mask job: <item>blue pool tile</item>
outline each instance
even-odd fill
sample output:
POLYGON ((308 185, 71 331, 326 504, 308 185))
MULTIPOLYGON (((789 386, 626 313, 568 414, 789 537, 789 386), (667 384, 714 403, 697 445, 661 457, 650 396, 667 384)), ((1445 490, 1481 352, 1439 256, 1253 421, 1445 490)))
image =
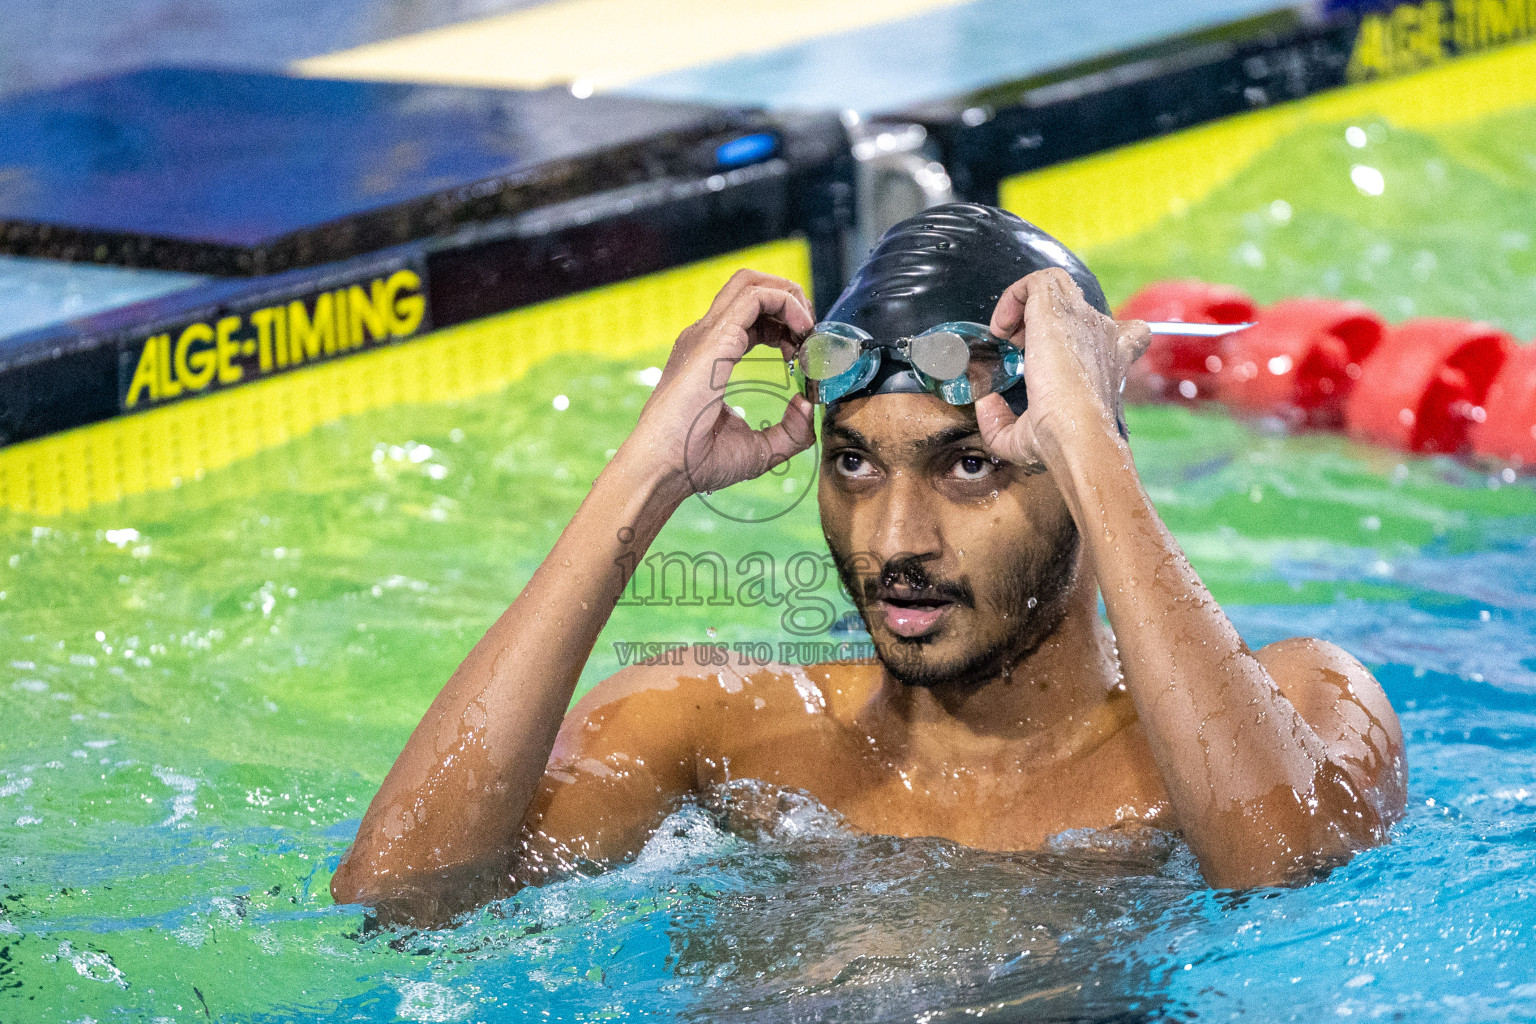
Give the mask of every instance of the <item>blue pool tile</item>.
POLYGON ((0 255, 0 339, 190 288, 206 280, 198 275, 133 269, 0 255))
POLYGON ((648 97, 777 107, 847 108, 878 112, 982 87, 1173 35, 1258 14, 1284 6, 1272 0, 1180 0, 1170 3, 1127 4, 1118 0, 1079 0, 1067 6, 1056 0, 980 0, 897 22, 829 36, 791 47, 637 81, 623 91, 648 97))

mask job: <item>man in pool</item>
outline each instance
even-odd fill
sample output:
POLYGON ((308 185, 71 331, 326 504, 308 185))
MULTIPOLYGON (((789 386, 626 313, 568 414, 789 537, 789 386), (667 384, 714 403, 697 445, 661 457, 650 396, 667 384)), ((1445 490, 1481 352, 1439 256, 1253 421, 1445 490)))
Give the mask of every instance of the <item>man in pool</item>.
POLYGON ((1399 723, 1376 679, 1353 657, 1325 641, 1292 638, 1251 652, 1203 585, 1143 490, 1119 419, 1122 380, 1149 337, 1144 323, 1113 321, 1096 278, 1068 250, 1018 218, 991 208, 960 203, 931 210, 889 231, 821 326, 798 285, 763 273, 737 272, 699 321, 682 332, 638 421, 532 579, 442 688, 374 798, 330 887, 337 902, 372 905, 385 920, 431 924, 577 865, 611 865, 632 856, 680 801, 733 779, 804 791, 866 832, 938 837, 990 850, 1032 850, 1066 829, 1164 829, 1181 832, 1213 887, 1297 884, 1381 841, 1404 807, 1406 773, 1399 723), (569 708, 578 677, 626 582, 617 566, 633 566, 687 496, 752 478, 813 444, 812 399, 827 403, 817 494, 826 542, 879 655, 876 662, 782 665, 639 664, 611 676, 569 708), (778 349, 810 375, 778 424, 757 432, 724 405, 722 373, 758 344, 778 349))

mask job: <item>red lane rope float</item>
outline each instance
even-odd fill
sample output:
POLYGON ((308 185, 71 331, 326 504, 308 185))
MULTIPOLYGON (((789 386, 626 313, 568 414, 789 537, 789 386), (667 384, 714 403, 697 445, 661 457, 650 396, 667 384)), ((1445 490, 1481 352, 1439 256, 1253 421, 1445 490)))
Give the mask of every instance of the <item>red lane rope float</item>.
MULTIPOLYGON (((1130 399, 1197 400, 1215 398, 1215 380, 1223 365, 1221 353, 1223 339, 1155 335, 1145 355, 1133 367, 1127 383, 1127 392, 1130 399)), ((1242 291, 1226 285, 1215 285, 1195 280, 1157 282, 1137 292, 1121 306, 1116 315, 1121 319, 1222 324, 1242 323, 1254 320, 1259 309, 1254 301, 1242 291)))
POLYGON ((1391 327, 1361 303, 1312 298, 1287 300, 1262 309, 1236 288, 1188 279, 1153 283, 1129 298, 1116 313, 1122 319, 1171 320, 1198 323, 1255 323, 1247 330, 1221 338, 1154 337, 1145 357, 1130 369, 1126 390, 1127 400, 1218 400, 1238 414, 1277 416, 1296 426, 1343 427, 1356 439, 1421 453, 1470 454, 1536 467, 1536 345, 1522 347, 1510 335, 1490 325, 1445 318, 1422 318, 1391 327))
POLYGON ((1512 351, 1490 386, 1483 402, 1484 418, 1474 418, 1468 429, 1468 439, 1474 454, 1505 460, 1520 465, 1536 465, 1536 346, 1522 346, 1512 351))
POLYGON ((1276 415, 1294 423, 1322 426, 1342 426, 1346 401, 1364 374, 1363 366, 1381 342, 1386 331, 1386 324, 1363 304, 1326 299, 1292 299, 1261 309, 1254 327, 1225 339, 1222 355, 1224 365, 1216 383, 1216 397, 1234 411, 1257 415, 1276 415))
POLYGON ((1485 397, 1491 384, 1516 344, 1513 338, 1490 325, 1439 318, 1425 318, 1406 322, 1393 328, 1367 361, 1345 408, 1345 425, 1352 437, 1417 452, 1455 454, 1468 448, 1468 428, 1476 422, 1486 422, 1485 397))

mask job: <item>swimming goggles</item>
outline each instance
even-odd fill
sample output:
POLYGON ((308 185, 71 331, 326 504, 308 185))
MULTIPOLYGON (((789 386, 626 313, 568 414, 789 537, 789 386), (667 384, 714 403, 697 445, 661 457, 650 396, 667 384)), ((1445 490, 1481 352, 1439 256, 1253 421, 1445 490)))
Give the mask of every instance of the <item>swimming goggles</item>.
POLYGON ((870 384, 886 357, 908 364, 921 388, 952 405, 969 405, 990 394, 1005 391, 1023 378, 1024 353, 1014 345, 992 335, 987 327, 973 322, 946 322, 914 336, 881 343, 859 328, 839 322, 821 322, 803 342, 794 361, 793 374, 802 394, 814 403, 829 404, 870 384))
MULTIPOLYGON (((990 333, 989 328, 975 322, 945 322, 922 333, 892 342, 880 342, 864 331, 850 324, 830 321, 817 324, 796 353, 793 372, 802 394, 814 403, 830 404, 868 385, 879 370, 882 358, 889 357, 907 363, 918 386, 953 405, 971 404, 988 394, 1006 392, 1023 378, 1024 355, 1018 347, 990 333)), ((1146 323, 1151 334, 1216 338, 1246 330, 1253 323, 1211 324, 1160 321, 1146 323)))

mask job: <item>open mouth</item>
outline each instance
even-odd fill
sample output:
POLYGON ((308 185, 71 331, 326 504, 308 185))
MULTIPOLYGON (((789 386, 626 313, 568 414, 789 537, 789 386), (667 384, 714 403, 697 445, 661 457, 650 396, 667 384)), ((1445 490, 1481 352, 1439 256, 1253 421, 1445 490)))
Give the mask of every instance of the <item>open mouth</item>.
POLYGON ((886 592, 874 603, 890 631, 904 638, 918 638, 929 634, 937 628, 944 617, 957 602, 951 599, 930 595, 903 594, 899 592, 886 592))

